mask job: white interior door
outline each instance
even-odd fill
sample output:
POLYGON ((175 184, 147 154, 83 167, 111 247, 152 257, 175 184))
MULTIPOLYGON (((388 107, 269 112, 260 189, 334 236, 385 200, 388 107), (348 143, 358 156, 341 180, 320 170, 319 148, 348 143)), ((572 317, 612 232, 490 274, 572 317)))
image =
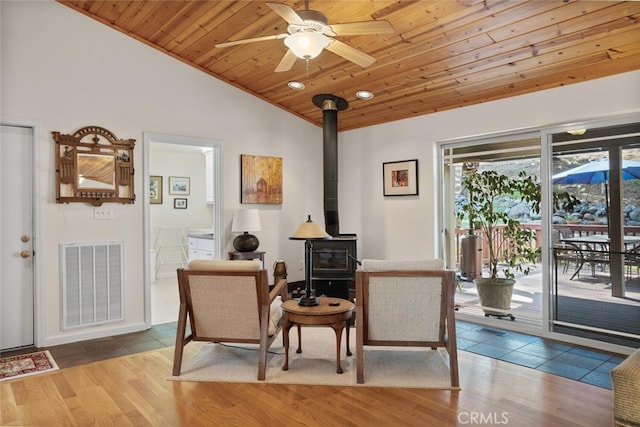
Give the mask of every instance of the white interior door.
POLYGON ((33 254, 33 226, 32 191, 33 176, 32 172, 33 128, 2 124, 0 140, 0 164, 2 172, 0 176, 0 231, 2 236, 0 245, 0 346, 1 350, 34 345, 34 277, 33 254))

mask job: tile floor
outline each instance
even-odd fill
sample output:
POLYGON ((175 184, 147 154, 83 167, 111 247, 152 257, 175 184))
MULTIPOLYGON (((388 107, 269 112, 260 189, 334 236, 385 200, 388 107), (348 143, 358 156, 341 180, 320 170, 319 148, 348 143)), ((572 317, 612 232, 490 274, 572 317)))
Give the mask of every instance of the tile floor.
POLYGON ((167 277, 159 277, 156 281, 151 284, 151 311, 152 325, 174 322, 178 318, 179 300, 179 296, 177 278, 175 275, 167 277))
POLYGON ((624 360, 626 356, 573 346, 556 341, 514 332, 485 327, 470 323, 457 321, 456 325, 458 349, 517 364, 604 388, 611 389, 610 370, 624 360))
MULTIPOLYGON (((569 378, 611 390, 610 370, 622 361, 625 356, 572 346, 558 342, 524 334, 484 327, 480 325, 457 321, 458 350, 471 352, 569 378)), ((155 325, 146 331, 58 346, 50 347, 50 351, 60 368, 65 368, 115 357, 172 346, 175 344, 176 322, 169 322, 155 325)), ((23 349, 16 351, 0 353, 1 357, 34 351, 31 349, 23 349)))

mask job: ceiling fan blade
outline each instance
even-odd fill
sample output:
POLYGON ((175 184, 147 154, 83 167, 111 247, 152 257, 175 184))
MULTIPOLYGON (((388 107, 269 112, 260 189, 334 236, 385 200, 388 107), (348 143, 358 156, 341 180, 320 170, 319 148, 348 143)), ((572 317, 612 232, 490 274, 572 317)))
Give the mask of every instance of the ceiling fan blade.
POLYGON ((226 47, 249 43, 269 40, 273 40, 286 38, 289 34, 284 33, 282 34, 274 35, 258 37, 245 39, 234 41, 220 43, 215 45, 216 48, 226 47))
POLYGON ((266 3, 269 7, 283 18, 287 23, 291 24, 304 25, 304 20, 289 6, 284 4, 272 3, 266 3))
POLYGON ((288 49, 286 53, 281 60, 277 66, 274 71, 277 72, 282 72, 290 70, 293 66, 297 58, 293 53, 292 49, 288 49))
POLYGON ((336 35, 341 36, 369 34, 378 34, 393 33, 396 31, 389 21, 385 20, 375 20, 373 21, 369 21, 335 24, 330 25, 330 27, 336 35))
POLYGON ((326 49, 342 57, 359 65, 364 68, 372 64, 376 61, 375 58, 367 54, 344 43, 334 39, 329 39, 331 40, 330 44, 326 48, 326 49))

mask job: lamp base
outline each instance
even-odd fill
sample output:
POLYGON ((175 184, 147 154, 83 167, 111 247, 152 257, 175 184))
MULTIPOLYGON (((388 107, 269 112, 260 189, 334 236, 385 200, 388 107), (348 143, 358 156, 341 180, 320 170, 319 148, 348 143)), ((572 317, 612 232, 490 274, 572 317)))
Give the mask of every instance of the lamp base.
POLYGON ((309 297, 305 296, 301 296, 298 301, 299 306, 315 306, 319 305, 319 302, 317 298, 313 296, 309 297))
POLYGON ((239 252, 252 252, 256 250, 259 245, 259 241, 257 237, 246 232, 242 233, 244 234, 239 235, 234 239, 233 244, 234 248, 239 252))

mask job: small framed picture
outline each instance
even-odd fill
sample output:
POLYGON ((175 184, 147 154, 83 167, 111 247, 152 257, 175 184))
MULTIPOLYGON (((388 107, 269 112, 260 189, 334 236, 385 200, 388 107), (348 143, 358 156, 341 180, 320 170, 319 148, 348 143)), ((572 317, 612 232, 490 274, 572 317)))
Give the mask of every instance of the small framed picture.
POLYGON ((384 196, 395 196, 418 195, 418 159, 383 163, 383 192, 384 196))
POLYGON ((169 194, 174 195, 190 195, 190 177, 169 177, 169 194))
POLYGON ((150 204, 163 204, 163 190, 162 183, 163 185, 162 176, 150 176, 149 195, 150 193, 150 204))
POLYGON ((187 209, 187 199, 185 198, 175 198, 174 201, 174 208, 177 209, 187 209))

